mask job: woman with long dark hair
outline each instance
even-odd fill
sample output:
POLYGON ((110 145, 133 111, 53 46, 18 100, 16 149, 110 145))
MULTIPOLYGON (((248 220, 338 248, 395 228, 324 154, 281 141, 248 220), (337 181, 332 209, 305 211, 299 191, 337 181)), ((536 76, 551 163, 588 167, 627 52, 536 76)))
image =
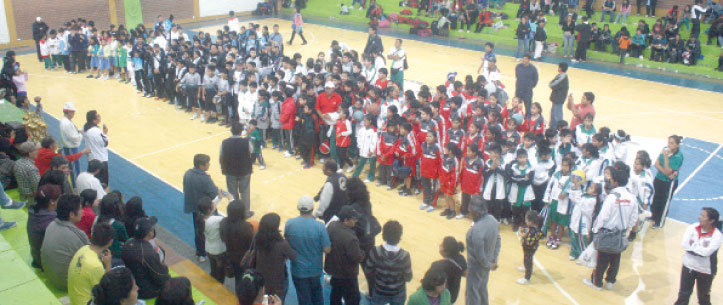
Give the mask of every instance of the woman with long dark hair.
POLYGON ((131 271, 125 267, 117 267, 111 269, 102 277, 100 282, 92 288, 92 297, 91 305, 136 305, 138 302, 138 287, 131 271))
POLYGON ((86 113, 86 122, 83 128, 86 146, 90 148, 91 152, 88 156, 89 161, 92 160, 97 160, 101 162, 102 166, 101 171, 96 176, 103 184, 108 185, 108 150, 107 148, 109 141, 107 136, 108 130, 105 124, 100 129, 99 125, 101 121, 101 115, 95 110, 91 110, 86 113))
POLYGON ((278 296, 283 302, 288 288, 286 264, 287 259, 295 260, 297 255, 296 251, 292 249, 288 243, 283 237, 279 231, 280 221, 279 215, 275 213, 270 213, 263 216, 259 223, 259 228, 255 238, 256 260, 256 270, 263 276, 266 281, 266 288, 267 294, 278 296))
POLYGON ((129 236, 134 236, 134 228, 135 220, 147 216, 143 208, 142 198, 135 196, 130 198, 126 204, 125 204, 123 216, 123 223, 125 224, 126 230, 129 236))
POLYGON ((121 249, 123 245, 129 238, 127 233, 125 224, 120 220, 121 216, 120 203, 120 197, 114 193, 110 193, 101 200, 99 215, 95 223, 105 222, 112 226, 115 232, 114 240, 113 243, 109 249, 113 256, 114 266, 121 264, 121 249))
POLYGON ((654 224, 653 228, 660 228, 665 222, 671 199, 678 185, 678 175, 684 159, 679 147, 683 137, 673 135, 668 138, 668 143, 661 152, 655 163, 655 167, 658 171, 653 182, 654 190, 654 194, 651 209, 654 224))
POLYGON ((693 285, 697 286, 697 296, 699 304, 711 304, 710 299, 710 293, 712 282, 717 272, 717 253, 723 241, 723 234, 721 234, 721 221, 719 212, 715 208, 704 207, 701 212, 698 218, 699 222, 691 225, 687 228, 682 240, 682 246, 684 251, 679 293, 675 305, 687 305, 693 289, 693 285))
POLYGON ((168 280, 164 285, 156 301, 155 305, 195 305, 192 294, 191 283, 189 279, 185 277, 175 277, 168 280))
POLYGON ((244 272, 240 265, 241 259, 251 246, 254 236, 254 230, 252 225, 246 221, 246 209, 244 203, 238 200, 232 200, 227 207, 227 217, 222 220, 220 224, 220 234, 221 240, 226 244, 226 257, 227 263, 231 264, 233 268, 236 285, 238 285, 244 272))

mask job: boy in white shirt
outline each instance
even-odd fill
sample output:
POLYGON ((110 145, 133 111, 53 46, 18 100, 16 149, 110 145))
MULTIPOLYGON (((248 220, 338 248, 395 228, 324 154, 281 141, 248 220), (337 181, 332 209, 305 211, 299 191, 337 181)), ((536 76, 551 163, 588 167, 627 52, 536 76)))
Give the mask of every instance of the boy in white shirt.
POLYGON ((363 126, 357 132, 357 146, 359 150, 359 161, 353 174, 352 177, 359 177, 367 161, 370 164, 367 179, 364 180, 365 183, 373 181, 375 178, 376 154, 376 149, 379 138, 374 123, 374 116, 368 113, 364 118, 363 126))
POLYGON ((199 200, 198 207, 203 216, 204 224, 205 247, 210 263, 210 275, 222 284, 225 278, 224 271, 224 258, 223 256, 226 251, 226 247, 220 235, 220 225, 224 217, 217 214, 216 212, 216 203, 207 197, 204 197, 199 200))

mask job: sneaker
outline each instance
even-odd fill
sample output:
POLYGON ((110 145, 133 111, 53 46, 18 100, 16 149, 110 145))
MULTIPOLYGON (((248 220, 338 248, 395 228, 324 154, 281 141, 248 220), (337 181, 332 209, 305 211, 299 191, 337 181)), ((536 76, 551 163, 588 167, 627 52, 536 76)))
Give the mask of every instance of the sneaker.
POLYGON ((146 97, 149 95, 145 92, 144 91, 142 97, 146 97))
POLYGON ((574 261, 578 258, 575 258, 575 257, 571 255, 567 258, 571 261, 574 261))
POLYGON ((291 157, 291 154, 287 151, 285 152, 284 152, 283 156, 286 158, 291 157))
POLYGON ((518 265, 517 270, 521 272, 525 272, 526 270, 527 269, 523 266, 519 266, 518 265))
POLYGON ((448 209, 445 209, 441 214, 440 212, 440 216, 445 216, 450 215, 448 214, 452 212, 451 210, 447 208, 448 209))
POLYGON ((194 120, 198 117, 196 113, 195 113, 191 116, 190 120, 194 120))
POLYGON ((546 243, 546 247, 548 248, 551 248, 553 241, 554 243, 554 238, 550 237, 550 239, 549 237, 546 243))
POLYGON ((2 209, 20 209, 24 207, 26 203, 25 202, 12 200, 10 204, 8 205, 2 206, 2 209))
POLYGON ((307 164, 303 166, 303 169, 308 169, 312 167, 312 165, 311 164, 307 164))
POLYGON ((502 221, 503 224, 508 225, 509 225, 509 221, 508 218, 504 218, 502 221))
POLYGON ((381 181, 377 181, 375 184, 375 186, 379 187, 380 186, 383 184, 381 181))
POLYGON ((581 281, 586 285, 589 286, 597 290, 602 290, 602 287, 595 286, 591 279, 587 278, 586 278, 581 281))
POLYGON ((354 166, 349 167, 346 171, 346 173, 350 173, 353 172, 354 168, 354 166))
POLYGON ((200 117, 200 121, 202 122, 206 121, 204 120, 206 119, 204 114, 201 114, 200 117))
POLYGON ((518 284, 525 285, 529 284, 531 282, 527 279, 525 278, 521 278, 516 281, 518 284))
POLYGON ((445 217, 449 220, 453 219, 454 217, 455 219, 456 214, 457 213, 453 211, 449 211, 451 212, 445 217))
POLYGON ((467 215, 465 215, 461 213, 459 214, 457 214, 455 218, 458 219, 462 219, 467 215))
POLYGON ((301 155, 297 155, 296 154, 295 159, 301 159, 302 158, 301 155))
POLYGON ((614 283, 608 282, 607 281, 604 287, 607 290, 612 290, 614 287, 614 283))
POLYGON ((559 239, 555 239, 551 245, 550 249, 555 250, 559 248, 559 239))
POLYGON ((414 195, 419 195, 421 192, 422 191, 418 188, 415 188, 414 191, 414 195))
POLYGON ((339 172, 339 174, 343 173, 343 168, 339 168, 337 171, 338 174, 339 172))
POLYGON ((198 261, 202 263, 206 262, 207 261, 207 257, 205 256, 197 256, 198 261))
POLYGON ((386 189, 386 190, 390 191, 388 190, 393 190, 393 187, 390 185, 388 185, 386 189))
POLYGON ((267 167, 264 165, 260 165, 259 168, 259 170, 263 170, 267 167))
POLYGON ((435 211, 435 207, 433 206, 429 206, 426 211, 430 213, 435 211))
POLYGON ((326 159, 324 158, 320 158, 320 163, 325 163, 326 159))
POLYGON ((407 189, 405 189, 401 195, 404 196, 411 196, 412 194, 411 190, 407 189))
POLYGON ((0 222, 0 231, 3 231, 14 227, 18 224, 15 222, 0 222))
POLYGON ((424 203, 422 203, 419 208, 420 210, 424 210, 428 208, 430 206, 424 203))
POLYGON ((572 59, 571 62, 576 63, 579 61, 575 59, 572 59))
POLYGON ((366 179, 362 181, 365 183, 368 183, 372 181, 368 179, 366 179))

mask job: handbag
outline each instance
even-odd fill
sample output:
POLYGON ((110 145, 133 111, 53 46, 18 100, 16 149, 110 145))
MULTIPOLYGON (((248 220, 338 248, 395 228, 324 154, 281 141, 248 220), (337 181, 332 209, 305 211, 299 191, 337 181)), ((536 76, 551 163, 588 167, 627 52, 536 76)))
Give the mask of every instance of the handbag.
POLYGON ((622 228, 618 229, 610 229, 602 228, 595 236, 593 240, 595 247, 599 252, 616 254, 621 253, 627 248, 629 242, 626 235, 624 220, 619 202, 620 195, 617 192, 612 194, 616 196, 618 205, 619 215, 621 219, 622 228))
POLYGON ((240 265, 243 270, 248 269, 255 268, 256 266, 256 260, 257 252, 255 248, 255 237, 250 248, 246 252, 242 258, 240 262, 240 265))

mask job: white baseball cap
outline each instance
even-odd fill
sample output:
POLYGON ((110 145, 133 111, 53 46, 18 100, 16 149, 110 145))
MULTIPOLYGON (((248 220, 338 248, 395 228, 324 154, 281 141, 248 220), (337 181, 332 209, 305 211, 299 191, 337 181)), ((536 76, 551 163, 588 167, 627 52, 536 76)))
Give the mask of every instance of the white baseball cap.
POLYGON ((297 203, 297 207, 299 211, 305 212, 309 212, 313 211, 314 207, 314 201, 312 197, 307 195, 303 195, 305 196, 300 197, 297 203))
POLYGON ((42 21, 42 18, 40 17, 36 17, 36 21, 38 22, 42 21))
POLYGON ((76 108, 75 108, 73 103, 71 102, 66 102, 63 107, 63 110, 66 111, 76 111, 76 108))
POLYGON ((333 82, 329 81, 327 81, 325 85, 325 88, 335 88, 335 86, 333 82))

